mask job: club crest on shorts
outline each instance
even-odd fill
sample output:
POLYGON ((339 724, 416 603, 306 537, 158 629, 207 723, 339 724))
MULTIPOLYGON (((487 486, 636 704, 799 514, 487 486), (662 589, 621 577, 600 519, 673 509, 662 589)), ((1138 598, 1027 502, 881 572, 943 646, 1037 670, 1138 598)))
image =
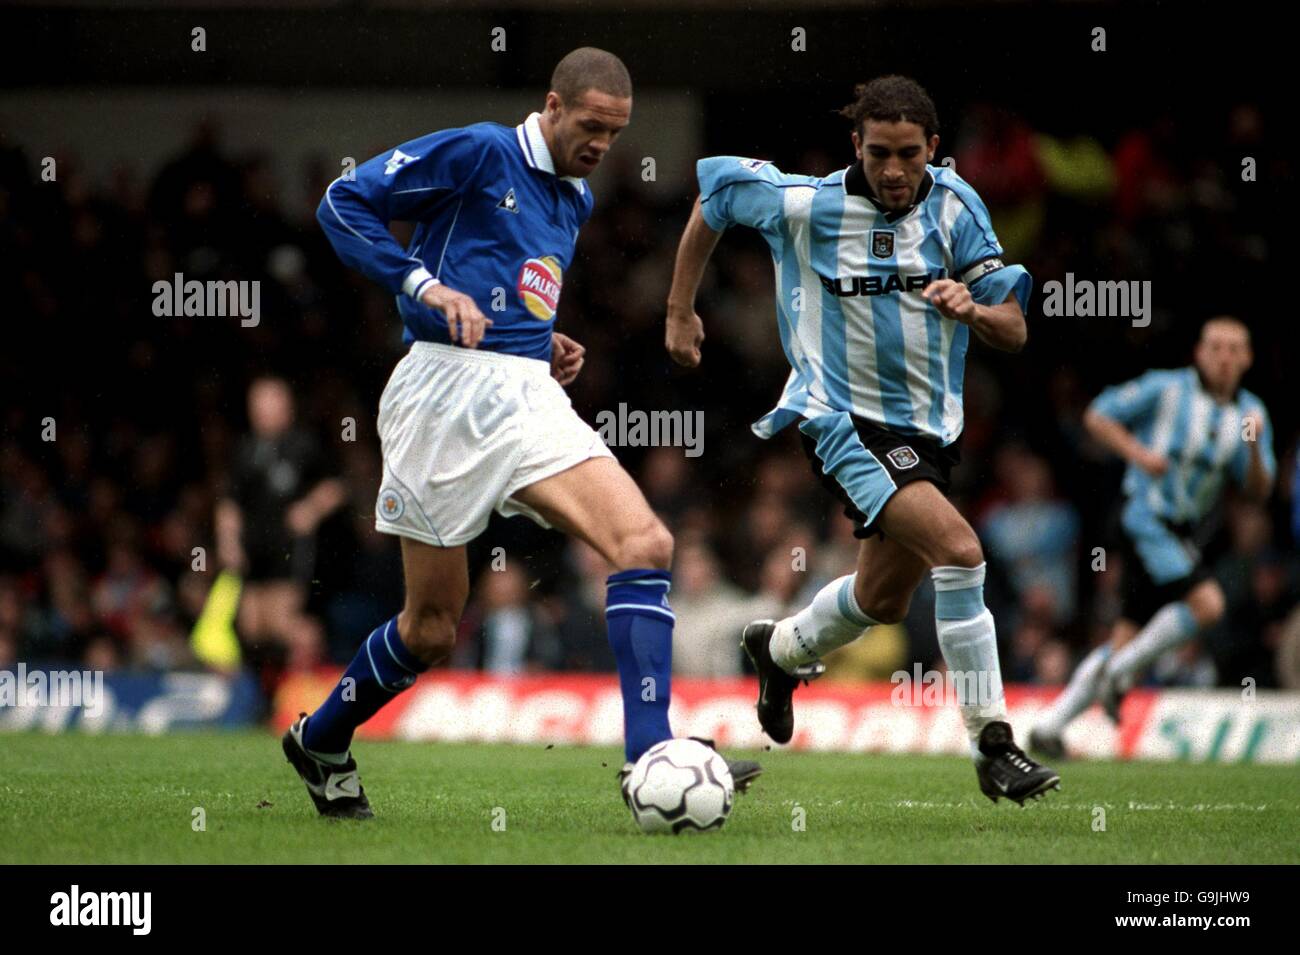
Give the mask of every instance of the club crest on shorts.
POLYGON ((385 488, 380 491, 377 508, 378 515, 383 519, 389 521, 396 521, 404 514, 404 502, 400 494, 391 489, 385 488))
POLYGON ((887 453, 888 458, 898 470, 905 470, 913 467, 920 461, 919 457, 911 447, 907 446, 902 446, 887 453))
POLYGON ((895 242, 895 233, 891 230, 871 230, 871 251, 873 256, 879 258, 890 258, 894 256, 895 242))
POLYGON ((553 320, 559 302, 562 280, 562 270, 558 259, 552 255, 538 258, 529 258, 523 265, 518 277, 517 288, 521 300, 530 314, 542 321, 553 320))

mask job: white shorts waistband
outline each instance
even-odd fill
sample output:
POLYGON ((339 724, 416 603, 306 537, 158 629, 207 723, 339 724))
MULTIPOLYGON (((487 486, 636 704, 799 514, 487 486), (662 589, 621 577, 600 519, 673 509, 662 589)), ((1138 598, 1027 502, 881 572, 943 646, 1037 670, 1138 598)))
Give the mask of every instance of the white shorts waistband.
POLYGON ((548 362, 538 359, 522 356, 424 341, 411 342, 409 353, 422 357, 435 358, 469 364, 480 364, 510 369, 512 373, 516 373, 545 378, 550 378, 550 366, 548 362))

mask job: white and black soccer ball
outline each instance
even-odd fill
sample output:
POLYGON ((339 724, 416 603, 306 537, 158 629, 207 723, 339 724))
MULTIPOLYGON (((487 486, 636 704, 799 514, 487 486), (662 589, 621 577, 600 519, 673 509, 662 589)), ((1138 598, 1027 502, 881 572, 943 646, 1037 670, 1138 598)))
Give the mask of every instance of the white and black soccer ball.
POLYGON ((730 813, 734 799, 734 782, 726 762, 714 749, 695 740, 682 738, 663 741, 648 749, 635 764, 628 785, 633 816, 642 830, 648 833, 674 833, 720 829, 730 813))

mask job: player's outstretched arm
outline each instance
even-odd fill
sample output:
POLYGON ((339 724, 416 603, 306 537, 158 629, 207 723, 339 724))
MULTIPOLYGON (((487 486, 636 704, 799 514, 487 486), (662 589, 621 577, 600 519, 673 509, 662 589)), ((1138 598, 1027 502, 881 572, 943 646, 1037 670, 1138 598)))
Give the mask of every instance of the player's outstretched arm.
POLYGON ((702 358, 700 349, 704 336, 703 324, 695 309, 695 299, 708 261, 721 234, 708 226, 703 216, 698 196, 678 248, 668 301, 665 345, 674 361, 686 367, 696 367, 702 358))
POLYGON ((1084 414, 1083 422, 1090 435, 1109 450, 1128 461, 1133 463, 1154 477, 1159 477, 1166 472, 1169 462, 1165 457, 1147 448, 1120 422, 1090 407, 1084 414))
POLYGON ((1263 416, 1258 412, 1252 411, 1245 415, 1250 428, 1251 439, 1246 442, 1248 455, 1246 473, 1241 487, 1245 494, 1260 502, 1266 501, 1271 494, 1273 485, 1273 474, 1261 450, 1262 445, 1269 439, 1263 416))

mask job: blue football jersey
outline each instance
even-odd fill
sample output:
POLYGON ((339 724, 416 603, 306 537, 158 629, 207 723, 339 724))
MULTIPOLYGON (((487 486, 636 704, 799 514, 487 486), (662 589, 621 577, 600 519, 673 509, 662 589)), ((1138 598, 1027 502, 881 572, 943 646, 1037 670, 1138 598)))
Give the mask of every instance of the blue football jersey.
POLYGON ((579 230, 591 214, 594 199, 582 178, 557 176, 536 112, 514 128, 490 122, 440 131, 406 143, 358 166, 353 177, 340 177, 327 188, 316 216, 341 259, 393 292, 405 327, 404 340, 451 344, 445 315, 419 301, 419 295, 434 281, 470 296, 492 323, 478 348, 544 360, 550 359, 552 329, 566 269, 570 267, 579 230), (393 219, 417 224, 409 247, 403 250, 386 228, 393 219))

